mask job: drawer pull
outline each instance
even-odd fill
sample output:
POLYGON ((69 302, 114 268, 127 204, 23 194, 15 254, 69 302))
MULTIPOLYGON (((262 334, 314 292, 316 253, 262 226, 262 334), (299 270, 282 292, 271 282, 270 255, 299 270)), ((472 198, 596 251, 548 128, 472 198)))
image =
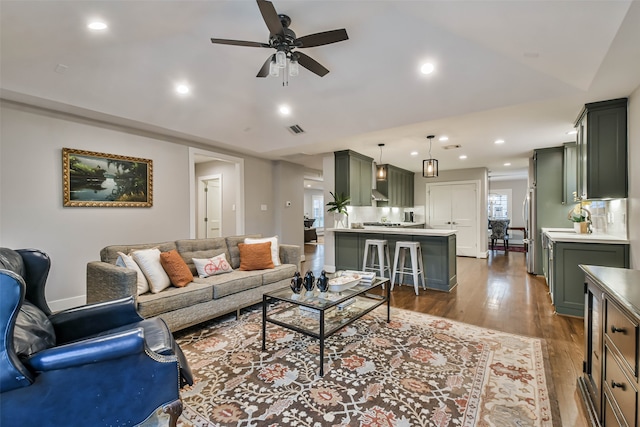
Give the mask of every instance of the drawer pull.
POLYGON ((611 383, 611 388, 613 389, 617 387, 622 389, 623 391, 625 390, 625 386, 624 383, 616 383, 616 382, 612 380, 611 383))
POLYGON ((612 325, 611 328, 611 332, 614 333, 621 333, 625 334, 626 333, 626 329, 624 328, 618 328, 614 325, 612 325))

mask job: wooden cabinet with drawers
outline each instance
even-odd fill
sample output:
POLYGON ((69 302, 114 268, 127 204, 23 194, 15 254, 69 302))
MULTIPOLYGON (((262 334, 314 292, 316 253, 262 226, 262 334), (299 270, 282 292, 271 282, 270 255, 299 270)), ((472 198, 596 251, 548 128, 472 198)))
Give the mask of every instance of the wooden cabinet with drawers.
POLYGON ((580 265, 585 274, 585 360, 583 366, 583 374, 577 381, 591 425, 601 427, 619 426, 624 427, 635 427, 640 425, 640 399, 638 391, 640 387, 639 371, 640 355, 640 271, 620 268, 580 265))

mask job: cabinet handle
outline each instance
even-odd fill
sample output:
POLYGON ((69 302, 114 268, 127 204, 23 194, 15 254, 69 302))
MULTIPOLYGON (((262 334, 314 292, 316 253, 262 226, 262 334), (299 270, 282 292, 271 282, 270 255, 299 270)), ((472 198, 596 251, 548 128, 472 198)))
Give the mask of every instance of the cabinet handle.
POLYGON ((623 392, 625 389, 625 384, 623 383, 616 383, 616 382, 612 380, 611 383, 611 388, 613 389, 617 387, 621 389, 622 389, 623 392))
POLYGON ((616 325, 612 325, 611 328, 611 332, 614 333, 626 333, 626 329, 624 328, 618 328, 614 326, 616 325))

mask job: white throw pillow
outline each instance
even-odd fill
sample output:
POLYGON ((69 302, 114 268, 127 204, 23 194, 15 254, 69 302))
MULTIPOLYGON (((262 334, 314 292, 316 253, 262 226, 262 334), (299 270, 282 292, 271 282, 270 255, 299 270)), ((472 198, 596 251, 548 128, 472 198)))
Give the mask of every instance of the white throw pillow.
POLYGON ((209 259, 198 259, 194 258, 192 259, 196 268, 199 277, 204 278, 215 275, 219 274, 226 273, 233 271, 233 270, 226 258, 225 254, 223 253, 209 259))
POLYGON ((150 288, 147 280, 139 266, 131 256, 123 253, 122 252, 118 252, 119 257, 116 261, 116 265, 119 266, 129 268, 135 270, 137 274, 137 294, 140 295, 149 292, 150 288))
POLYGON ((272 261, 275 267, 281 265, 279 257, 278 236, 272 236, 274 237, 262 238, 245 238, 244 243, 247 244, 263 243, 267 242, 271 242, 271 249, 272 261))
POLYGON ((171 285, 170 279, 161 264, 160 257, 161 251, 157 248, 150 249, 138 250, 132 252, 131 255, 141 269, 148 281, 151 293, 158 293, 167 288, 171 285))

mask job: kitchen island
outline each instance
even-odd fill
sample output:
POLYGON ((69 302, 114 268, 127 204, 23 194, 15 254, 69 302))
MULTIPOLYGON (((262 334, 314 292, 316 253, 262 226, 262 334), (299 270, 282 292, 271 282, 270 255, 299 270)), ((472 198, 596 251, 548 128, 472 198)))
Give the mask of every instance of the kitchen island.
MULTIPOLYGON (((325 234, 329 241, 333 240, 335 253, 335 270, 362 270, 362 264, 366 239, 384 239, 388 241, 391 260, 393 264, 396 241, 415 241, 420 242, 422 252, 427 288, 449 292, 457 285, 456 236, 457 230, 427 229, 422 229, 399 227, 366 227, 362 229, 342 228, 325 229, 325 234)), ((413 284, 412 277, 405 275, 404 282, 408 284, 413 284)))

